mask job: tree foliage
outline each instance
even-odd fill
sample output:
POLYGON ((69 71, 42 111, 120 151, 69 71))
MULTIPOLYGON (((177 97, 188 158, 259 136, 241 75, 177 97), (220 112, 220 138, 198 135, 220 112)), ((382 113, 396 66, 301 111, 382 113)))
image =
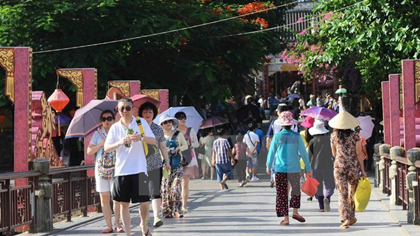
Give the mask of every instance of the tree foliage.
MULTIPOLYGON (((260 68, 266 55, 279 52, 283 47, 278 43, 279 32, 271 31, 249 35, 225 37, 223 36, 246 32, 283 24, 282 17, 287 8, 280 8, 275 10, 186 30, 180 30, 172 33, 123 42, 99 46, 41 54, 34 54, 34 89, 45 90, 49 95, 54 88, 50 86, 56 78, 55 68, 80 68, 93 67, 98 69, 100 97, 103 97, 107 88, 107 81, 116 79, 141 80, 143 88, 168 88, 172 96, 184 97, 185 103, 205 98, 208 102, 224 98, 242 90, 244 84, 249 79, 251 70, 260 68)), ((48 0, 3 0, 0 7, 0 46, 31 46, 34 52, 109 41, 157 33, 205 23, 255 11, 262 7, 284 4, 291 0, 276 0, 268 2, 260 2, 259 8, 251 6, 255 1, 189 0, 48 0)))
POLYGON ((380 98, 380 82, 388 79, 388 74, 401 72, 401 59, 420 59, 420 34, 419 30, 420 14, 420 5, 418 1, 412 0, 395 1, 391 0, 333 0, 320 0, 314 10, 315 14, 320 14, 320 21, 315 23, 311 28, 298 35, 298 42, 293 52, 289 52, 289 57, 293 56, 302 59, 298 63, 303 70, 305 76, 309 78, 314 75, 314 71, 320 71, 331 74, 331 68, 336 67, 332 76, 338 76, 343 84, 351 91, 365 94, 374 100, 380 98), (315 46, 318 50, 313 50, 315 46), (328 69, 324 65, 329 65, 328 69))

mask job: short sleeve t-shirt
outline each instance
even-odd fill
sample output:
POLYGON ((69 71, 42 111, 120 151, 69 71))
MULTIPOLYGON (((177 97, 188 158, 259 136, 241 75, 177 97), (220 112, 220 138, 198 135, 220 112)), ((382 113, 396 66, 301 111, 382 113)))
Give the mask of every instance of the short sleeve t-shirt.
POLYGON ((249 132, 244 136, 243 141, 247 146, 250 150, 254 149, 256 143, 259 142, 260 142, 259 137, 255 132, 251 131, 252 132, 249 132))
MULTIPOLYGON (((122 145, 116 148, 116 153, 115 176, 122 176, 135 174, 142 173, 147 173, 147 164, 145 156, 142 141, 132 142, 130 147, 125 147, 125 145, 122 145)), ((110 129, 106 140, 105 145, 113 144, 118 142, 124 138, 127 134, 127 128, 122 124, 120 120, 113 125, 110 129)), ((144 131, 144 137, 150 137, 155 138, 155 137, 150 127, 144 119, 140 118, 144 131)), ((133 117, 131 122, 128 127, 134 131, 134 134, 140 134, 140 130, 137 124, 135 116, 133 117)))
MULTIPOLYGON (((103 139, 100 133, 98 132, 101 132, 105 138, 107 136, 106 132, 103 128, 98 131, 96 131, 93 135, 91 139, 90 144, 95 146, 102 142, 102 138, 103 139)), ((100 159, 103 152, 103 148, 100 148, 95 154, 95 160, 98 161, 100 159)))

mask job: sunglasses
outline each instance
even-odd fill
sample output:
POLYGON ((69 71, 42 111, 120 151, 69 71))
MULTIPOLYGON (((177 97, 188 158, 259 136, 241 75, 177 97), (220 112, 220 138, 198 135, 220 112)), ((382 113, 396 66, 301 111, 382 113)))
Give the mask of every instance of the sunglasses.
POLYGON ((107 116, 109 117, 102 117, 101 120, 103 122, 108 121, 112 121, 114 118, 111 116, 107 116))
POLYGON ((124 110, 128 112, 132 110, 132 107, 130 106, 123 106, 119 107, 119 109, 122 113, 124 110))
POLYGON ((172 120, 168 120, 163 122, 161 123, 163 124, 172 123, 172 120))
POLYGON ((176 119, 180 120, 184 120, 188 119, 184 116, 180 116, 182 117, 179 117, 176 119))

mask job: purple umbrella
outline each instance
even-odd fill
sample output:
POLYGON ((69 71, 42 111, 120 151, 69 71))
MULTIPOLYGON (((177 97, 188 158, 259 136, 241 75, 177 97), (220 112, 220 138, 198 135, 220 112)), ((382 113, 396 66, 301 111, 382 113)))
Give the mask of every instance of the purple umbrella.
POLYGON ((77 110, 74 117, 69 126, 65 138, 86 137, 97 129, 101 126, 100 119, 100 114, 105 110, 109 110, 114 111, 119 101, 113 100, 92 100, 84 107, 77 110))
POLYGON ((55 119, 57 125, 58 124, 58 120, 60 120, 60 123, 61 125, 67 123, 65 122, 69 122, 71 119, 71 118, 63 114, 58 114, 60 115, 56 115, 55 119))
POLYGON ((204 129, 213 127, 229 123, 229 121, 221 117, 217 116, 206 119, 202 123, 200 129, 204 129))
POLYGON ((333 118, 338 113, 333 110, 322 107, 312 106, 314 107, 309 108, 302 112, 301 113, 302 116, 308 116, 317 119, 323 120, 327 120, 327 121, 333 118))

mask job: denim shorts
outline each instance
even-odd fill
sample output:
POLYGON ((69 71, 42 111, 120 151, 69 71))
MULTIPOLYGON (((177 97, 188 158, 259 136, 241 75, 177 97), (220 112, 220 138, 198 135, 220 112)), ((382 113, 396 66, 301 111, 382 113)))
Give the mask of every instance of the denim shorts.
POLYGON ((254 152, 253 157, 255 159, 255 163, 252 159, 252 158, 248 156, 248 153, 247 156, 247 167, 250 168, 258 167, 258 153, 256 152, 254 152))
POLYGON ((223 179, 223 175, 226 174, 229 179, 231 178, 232 174, 233 167, 232 167, 231 163, 226 163, 224 164, 216 164, 217 182, 220 183, 223 179))

